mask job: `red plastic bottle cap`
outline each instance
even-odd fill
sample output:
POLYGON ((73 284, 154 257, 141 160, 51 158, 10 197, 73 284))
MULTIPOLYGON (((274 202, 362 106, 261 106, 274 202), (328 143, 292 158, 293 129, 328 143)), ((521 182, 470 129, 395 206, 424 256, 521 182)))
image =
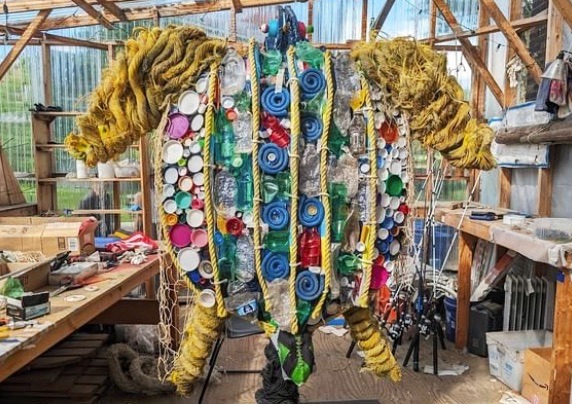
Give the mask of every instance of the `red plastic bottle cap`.
POLYGON ((403 203, 398 207, 398 211, 402 212, 404 215, 408 215, 410 213, 410 209, 407 205, 403 203))
POLYGON ((226 111, 226 116, 229 121, 234 121, 236 119, 237 115, 236 111, 234 109, 230 109, 226 111))
POLYGON ((243 231, 243 224, 241 220, 235 217, 233 217, 226 222, 226 228, 227 232, 237 237, 241 235, 243 231))

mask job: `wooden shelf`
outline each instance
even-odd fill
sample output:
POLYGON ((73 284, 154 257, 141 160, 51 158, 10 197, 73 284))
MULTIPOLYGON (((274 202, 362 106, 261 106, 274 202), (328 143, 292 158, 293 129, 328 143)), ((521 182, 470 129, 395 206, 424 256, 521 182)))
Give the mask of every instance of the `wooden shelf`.
POLYGON ((142 210, 134 211, 124 209, 88 209, 86 210, 73 210, 71 215, 77 215, 100 214, 119 214, 140 215, 144 214, 142 210))
MULTIPOLYGON (((65 150, 65 144, 59 143, 36 143, 35 146, 37 149, 48 150, 60 149, 65 150)), ((128 148, 138 148, 138 145, 134 144, 128 146, 128 148)))
POLYGON ((97 178, 87 178, 83 179, 75 178, 59 177, 54 178, 44 178, 38 179, 38 183, 43 183, 76 182, 132 182, 140 182, 141 178, 137 177, 133 178, 111 178, 107 179, 97 178))

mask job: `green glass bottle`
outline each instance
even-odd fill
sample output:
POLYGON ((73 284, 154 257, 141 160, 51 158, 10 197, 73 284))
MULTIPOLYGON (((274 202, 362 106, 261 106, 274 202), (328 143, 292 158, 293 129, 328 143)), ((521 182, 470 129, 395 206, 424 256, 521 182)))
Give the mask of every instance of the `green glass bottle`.
POLYGON ((264 244, 265 248, 273 252, 277 252, 288 253, 289 249, 290 235, 288 230, 284 230, 280 231, 271 231, 266 234, 264 238, 264 244))

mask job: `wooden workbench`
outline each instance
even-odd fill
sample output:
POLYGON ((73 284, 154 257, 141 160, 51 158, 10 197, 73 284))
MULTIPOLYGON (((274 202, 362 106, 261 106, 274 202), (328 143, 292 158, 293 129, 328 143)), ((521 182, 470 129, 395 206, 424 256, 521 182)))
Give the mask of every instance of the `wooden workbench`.
POLYGON ((113 313, 122 312, 126 314, 133 314, 133 310, 126 311, 125 306, 139 304, 144 305, 149 309, 153 307, 156 312, 151 316, 143 310, 136 310, 140 318, 131 319, 130 323, 134 323, 140 320, 142 324, 153 318, 158 319, 158 305, 146 300, 133 299, 129 301, 122 298, 135 288, 159 273, 159 259, 156 255, 148 257, 148 262, 138 266, 124 264, 109 272, 96 275, 103 280, 92 285, 99 287, 97 291, 91 292, 81 289, 72 290, 50 298, 51 306, 50 314, 37 319, 38 324, 32 327, 12 331, 7 341, 18 340, 11 342, 0 340, 0 382, 15 372, 84 325, 90 322, 112 323, 122 319, 117 313, 112 321, 108 320, 113 313), (85 299, 78 302, 67 302, 65 297, 70 295, 85 295, 85 299), (118 304, 124 307, 111 307, 118 304))
MULTIPOLYGON (((436 213, 436 219, 447 225, 457 228, 460 221, 458 282, 457 301, 456 344, 457 348, 462 349, 466 347, 468 340, 471 282, 471 269, 474 249, 478 238, 493 242, 492 234, 496 231, 504 231, 508 234, 503 239, 503 243, 496 242, 498 246, 512 249, 530 258, 534 255, 536 261, 547 263, 537 251, 528 247, 532 243, 543 244, 543 242, 535 240, 533 235, 520 232, 513 231, 511 236, 510 227, 503 224, 501 220, 495 221, 477 221, 469 219, 469 213, 462 219, 463 210, 438 209, 436 213)), ((559 279, 563 280, 557 283, 556 293, 552 356, 551 363, 551 374, 549 390, 550 395, 549 402, 553 404, 568 403, 570 395, 572 356, 572 283, 569 269, 563 268, 557 268, 565 274, 559 279)))

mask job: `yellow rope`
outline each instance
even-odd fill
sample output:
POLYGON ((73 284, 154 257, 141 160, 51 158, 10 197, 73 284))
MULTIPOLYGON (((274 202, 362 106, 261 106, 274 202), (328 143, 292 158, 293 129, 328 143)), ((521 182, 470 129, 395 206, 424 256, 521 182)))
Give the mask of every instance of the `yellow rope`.
POLYGON ((297 335, 299 328, 296 309, 296 280, 298 261, 298 206, 299 160, 298 149, 300 133, 301 129, 300 124, 300 95, 295 66, 295 47, 291 45, 287 52, 288 66, 290 77, 290 86, 291 98, 290 111, 291 129, 290 152, 291 192, 290 231, 290 257, 289 296, 292 314, 291 321, 291 332, 297 335))
POLYGON ((331 240, 331 207, 328 190, 328 151, 327 147, 329 138, 333 109, 334 95, 334 84, 332 70, 332 63, 331 54, 328 50, 324 56, 325 63, 324 68, 326 80, 327 92, 327 98, 326 107, 323 116, 323 133, 321 139, 320 162, 320 187, 321 199, 324 209, 324 233, 321 238, 321 263, 325 278, 325 283, 323 292, 311 315, 312 318, 317 318, 321 313, 322 308, 330 288, 332 272, 331 251, 330 238, 331 240))
POLYGON ((251 38, 248 51, 248 57, 250 68, 250 78, 252 106, 252 135, 253 139, 252 158, 253 190, 253 220, 254 224, 253 231, 254 257, 255 268, 257 276, 262 292, 265 304, 265 310, 270 313, 271 307, 271 303, 268 297, 268 287, 262 273, 261 262, 261 246, 260 223, 260 203, 261 199, 260 192, 261 183, 260 178, 260 171, 258 163, 259 136, 260 122, 259 88, 256 65, 255 52, 256 43, 253 37, 251 38))
POLYGON ((211 183, 211 137, 213 132, 214 120, 214 102, 216 95, 217 78, 219 63, 213 63, 210 68, 208 88, 208 96, 209 104, 206 112, 205 125, 204 150, 203 148, 205 167, 204 184, 205 192, 204 209, 206 218, 208 239, 208 246, 215 282, 215 294, 217 306, 217 315, 224 318, 227 314, 224 304, 220 281, 220 277, 217 259, 216 249, 214 240, 215 228, 215 216, 213 212, 212 190, 211 183))
POLYGON ((373 253, 375 245, 377 220, 376 219, 377 170, 377 162, 376 149, 377 142, 374 124, 374 115, 369 85, 363 73, 361 76, 361 86, 365 96, 365 102, 367 118, 368 157, 370 161, 370 172, 368 176, 369 182, 369 211, 364 226, 367 232, 366 244, 362 262, 362 269, 363 273, 358 302, 358 306, 363 308, 368 307, 369 299, 369 288, 371 280, 373 253))

